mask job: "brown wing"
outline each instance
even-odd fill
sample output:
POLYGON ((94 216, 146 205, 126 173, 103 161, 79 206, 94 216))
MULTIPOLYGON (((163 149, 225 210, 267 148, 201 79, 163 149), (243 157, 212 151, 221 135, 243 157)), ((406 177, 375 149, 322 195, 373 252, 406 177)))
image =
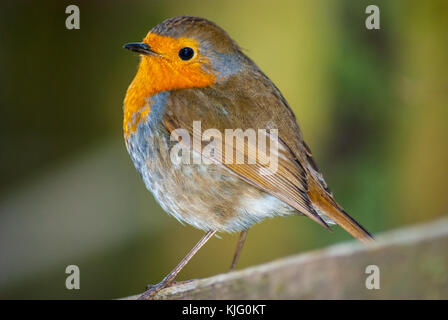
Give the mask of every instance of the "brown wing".
MULTIPOLYGON (((223 133, 221 139, 215 139, 215 143, 221 147, 213 160, 236 174, 250 184, 276 197, 328 229, 328 226, 315 210, 315 206, 325 214, 334 220, 357 238, 366 237, 365 230, 361 228, 358 233, 353 231, 356 227, 346 221, 353 221, 335 202, 307 147, 304 143, 295 117, 276 87, 266 78, 262 75, 258 77, 249 77, 244 80, 237 79, 230 80, 223 84, 201 89, 191 89, 171 92, 170 98, 167 104, 164 119, 165 124, 170 132, 178 128, 184 128, 193 137, 193 121, 201 121, 201 132, 213 128, 223 133), (247 139, 243 145, 233 143, 224 138, 225 129, 239 129, 243 130, 250 129, 278 129, 278 164, 274 170, 262 160, 256 146, 247 139), (238 153, 244 155, 245 162, 241 164, 224 162, 229 145, 235 158, 238 153), (246 161, 250 157, 256 161, 250 164, 246 161)), ((201 152, 199 145, 195 151, 201 152)))
MULTIPOLYGON (((279 146, 278 164, 275 171, 266 161, 260 161, 267 158, 268 154, 260 155, 257 151, 256 145, 254 145, 247 140, 243 144, 231 143, 223 135, 214 137, 214 143, 220 146, 212 157, 206 153, 201 154, 205 157, 237 174, 240 178, 276 197, 287 203, 323 226, 329 228, 312 207, 307 195, 307 183, 305 171, 300 165, 292 156, 287 150, 285 145, 279 146), (229 163, 225 162, 226 156, 226 152, 229 148, 233 148, 233 160, 229 163), (242 155, 244 162, 243 164, 237 164, 238 155, 242 155), (252 157, 255 163, 248 163, 248 159, 252 157)), ((191 133, 191 137, 194 134, 192 126, 177 118, 170 116, 165 119, 165 123, 167 127, 173 134, 177 138, 174 129, 179 128, 185 129, 191 133)), ((196 152, 201 153, 201 145, 192 144, 196 152)))
MULTIPOLYGON (((256 97, 247 94, 247 90, 236 92, 232 89, 233 95, 229 97, 227 87, 213 87, 215 88, 194 89, 172 92, 165 111, 164 122, 170 133, 179 128, 187 130, 193 138, 193 121, 201 121, 201 132, 213 128, 219 130, 222 134, 222 139, 215 139, 215 143, 221 146, 219 150, 220 154, 216 154, 213 160, 236 174, 242 179, 254 186, 278 198, 328 229, 327 225, 314 209, 307 194, 307 173, 287 144, 282 138, 282 132, 288 130, 286 126, 280 129, 281 125, 276 123, 279 118, 274 109, 267 112, 261 112, 255 106, 279 103, 278 96, 274 95, 268 95, 256 97), (253 129, 258 132, 258 129, 275 129, 279 128, 277 167, 273 168, 262 159, 266 156, 257 151, 257 147, 246 138, 243 145, 234 143, 225 139, 225 129, 253 129), (244 164, 229 163, 225 161, 228 149, 232 147, 233 159, 242 154, 245 160, 244 164), (255 163, 246 163, 248 158, 255 159, 255 163)), ((267 132, 267 151, 274 138, 267 132)), ((196 151, 201 153, 200 146, 196 145, 196 151)), ((271 160, 274 155, 269 154, 271 160)), ((297 127, 294 132, 299 132, 297 127)))

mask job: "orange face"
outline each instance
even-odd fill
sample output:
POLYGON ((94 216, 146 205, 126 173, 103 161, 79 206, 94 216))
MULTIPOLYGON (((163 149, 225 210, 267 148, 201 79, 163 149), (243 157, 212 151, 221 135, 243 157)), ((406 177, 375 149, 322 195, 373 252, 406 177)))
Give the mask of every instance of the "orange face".
POLYGON ((202 87, 210 85, 214 82, 215 78, 211 70, 211 65, 209 59, 199 53, 199 44, 195 39, 187 38, 179 38, 175 39, 167 36, 162 36, 149 33, 142 42, 148 44, 152 51, 159 54, 155 56, 151 55, 144 55, 140 68, 146 69, 147 75, 156 80, 152 83, 154 92, 197 87, 202 87), (181 49, 187 49, 194 54, 183 58, 189 59, 181 59, 181 49))
POLYGON ((156 35, 150 32, 142 41, 151 49, 149 54, 142 53, 142 57, 137 74, 128 89, 124 102, 124 130, 126 138, 131 133, 135 131, 139 122, 147 115, 150 110, 150 106, 147 99, 160 92, 181 89, 206 87, 211 85, 215 82, 216 77, 212 70, 211 63, 208 57, 201 55, 198 48, 199 44, 195 39, 187 38, 174 38, 167 36, 156 35))

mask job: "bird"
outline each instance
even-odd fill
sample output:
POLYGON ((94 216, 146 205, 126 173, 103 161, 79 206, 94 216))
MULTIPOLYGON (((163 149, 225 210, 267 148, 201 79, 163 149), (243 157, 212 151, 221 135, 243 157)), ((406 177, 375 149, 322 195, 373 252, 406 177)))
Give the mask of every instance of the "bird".
POLYGON ((249 228, 262 220, 278 216, 305 215, 327 229, 335 223, 359 240, 368 244, 374 237, 337 203, 313 157, 311 150, 305 141, 294 113, 278 88, 243 51, 237 43, 218 25, 204 18, 188 16, 179 16, 164 20, 150 30, 141 42, 126 43, 123 47, 139 55, 140 61, 136 74, 126 92, 123 108, 123 127, 125 144, 131 159, 147 188, 165 211, 179 221, 204 231, 205 235, 161 282, 150 287, 140 298, 144 299, 154 297, 160 290, 173 284, 176 276, 202 246, 211 238, 219 233, 241 233, 230 269, 234 269, 245 241, 249 228), (243 143, 231 143, 225 134, 228 130, 243 132, 262 132, 257 143, 243 135, 243 143), (265 162, 268 152, 258 152, 259 141, 264 139, 271 148, 277 164, 273 168, 265 162), (203 137, 206 132, 217 133, 211 138, 203 137), (213 152, 203 152, 213 142, 213 152), (242 155, 243 161, 234 161, 238 155, 242 155))

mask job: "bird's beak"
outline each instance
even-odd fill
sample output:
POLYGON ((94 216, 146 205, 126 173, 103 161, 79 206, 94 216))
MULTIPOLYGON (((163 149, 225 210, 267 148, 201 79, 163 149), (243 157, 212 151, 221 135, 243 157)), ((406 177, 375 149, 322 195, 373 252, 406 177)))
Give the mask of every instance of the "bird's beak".
POLYGON ((134 52, 135 52, 146 55, 159 56, 159 54, 153 51, 149 45, 145 43, 128 43, 123 46, 123 48, 133 51, 134 52))

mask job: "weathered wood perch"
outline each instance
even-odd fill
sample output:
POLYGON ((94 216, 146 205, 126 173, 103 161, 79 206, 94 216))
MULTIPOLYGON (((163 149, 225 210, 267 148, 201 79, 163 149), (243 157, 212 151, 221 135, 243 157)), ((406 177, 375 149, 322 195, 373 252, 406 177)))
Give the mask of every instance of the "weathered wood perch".
MULTIPOLYGON (((370 245, 350 242, 332 246, 325 249, 285 258, 239 271, 218 275, 212 277, 174 285, 159 292, 154 299, 448 299, 448 217, 428 224, 397 230, 377 236, 377 243, 370 245), (380 289, 366 289, 367 268, 370 264, 378 266, 380 273, 380 289)), ((140 295, 136 295, 125 299, 135 299, 140 295)))

